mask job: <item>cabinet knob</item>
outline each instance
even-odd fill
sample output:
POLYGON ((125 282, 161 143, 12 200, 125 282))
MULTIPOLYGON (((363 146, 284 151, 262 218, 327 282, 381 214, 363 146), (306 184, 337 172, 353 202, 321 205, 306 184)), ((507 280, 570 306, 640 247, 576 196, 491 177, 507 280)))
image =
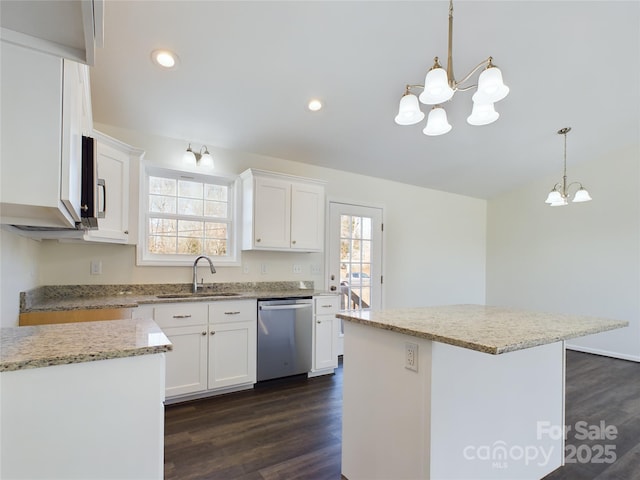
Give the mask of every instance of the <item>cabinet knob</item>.
POLYGON ((292 244, 296 245, 294 244, 296 244, 296 240, 292 240, 292 244))
POLYGON ((257 243, 261 242, 261 238, 257 238, 256 241, 257 243))
POLYGON ((332 291, 336 291, 337 287, 335 286, 331 286, 330 289, 332 291))
POLYGON ((206 331, 204 331, 200 334, 202 334, 202 336, 206 336, 206 331))
POLYGON ((317 320, 317 324, 321 324, 322 322, 319 320, 317 320))
POLYGON ((128 229, 127 231, 126 229, 124 232, 125 235, 128 235, 129 233, 128 229))
POLYGON ((215 335, 216 332, 215 331, 211 331, 210 334, 211 335, 215 335))

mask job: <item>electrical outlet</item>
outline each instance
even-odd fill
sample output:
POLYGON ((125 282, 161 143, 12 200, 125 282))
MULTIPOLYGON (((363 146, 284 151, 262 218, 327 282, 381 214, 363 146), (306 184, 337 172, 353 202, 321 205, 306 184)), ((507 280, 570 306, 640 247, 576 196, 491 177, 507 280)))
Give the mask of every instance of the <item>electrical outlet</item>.
POLYGON ((413 343, 405 343, 405 368, 414 371, 418 372, 418 345, 413 343))
POLYGON ((102 262, 99 260, 92 260, 90 266, 90 271, 91 275, 98 275, 102 274, 102 262))
POLYGON ((248 264, 244 264, 243 267, 243 274, 249 274, 250 272, 250 268, 248 264))
POLYGON ((296 274, 301 274, 302 272, 302 266, 298 264, 293 264, 293 273, 296 274))
POLYGON ((311 266, 311 274, 314 275, 318 275, 322 272, 321 271, 320 265, 314 264, 312 265, 311 266))
POLYGON ((261 267, 261 274, 266 274, 268 273, 268 269, 267 264, 262 263, 260 267, 261 267))

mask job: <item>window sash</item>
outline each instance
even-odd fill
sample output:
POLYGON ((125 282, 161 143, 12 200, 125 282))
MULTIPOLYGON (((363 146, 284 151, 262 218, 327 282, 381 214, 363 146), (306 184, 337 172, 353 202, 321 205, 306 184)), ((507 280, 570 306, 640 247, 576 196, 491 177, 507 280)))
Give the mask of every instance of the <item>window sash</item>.
POLYGON ((237 177, 221 177, 192 172, 174 170, 146 165, 141 164, 140 213, 139 229, 138 265, 191 265, 196 257, 201 254, 209 255, 217 264, 238 265, 239 239, 237 230, 239 226, 238 214, 239 198, 239 187, 237 177), (175 204, 175 208, 153 208, 153 200, 162 196, 166 197, 166 202, 175 204), (195 205, 190 205, 195 214, 180 213, 179 205, 181 200, 185 201, 194 200, 195 205), (152 221, 170 228, 164 235, 152 232, 152 221), (160 179, 158 183, 165 191, 150 186, 152 177, 160 179), (188 227, 195 228, 194 235, 189 235, 188 227), (213 215, 206 215, 207 207, 211 207, 213 215), (217 187, 226 187, 226 197, 223 190, 217 187), (162 180, 169 180, 166 185, 162 185, 162 180), (179 182, 189 182, 182 185, 182 193, 179 182), (196 204, 201 201, 202 209, 196 204))

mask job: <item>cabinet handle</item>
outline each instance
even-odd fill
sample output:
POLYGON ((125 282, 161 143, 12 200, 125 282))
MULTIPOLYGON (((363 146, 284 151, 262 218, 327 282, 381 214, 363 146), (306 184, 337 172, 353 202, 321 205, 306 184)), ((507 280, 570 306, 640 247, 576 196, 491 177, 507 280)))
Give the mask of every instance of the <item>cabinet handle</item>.
POLYGON ((97 186, 99 190, 100 188, 102 192, 102 206, 101 210, 99 204, 98 206, 97 218, 106 218, 106 207, 107 203, 106 194, 106 180, 98 178, 97 182, 97 186))
POLYGON ((327 305, 322 305, 322 308, 331 308, 334 306, 330 304, 327 305))
POLYGON ((256 241, 257 243, 261 242, 261 238, 257 238, 256 241))
POLYGON ((215 335, 216 332, 215 331, 211 331, 210 334, 211 335, 215 335))
POLYGON ((206 331, 204 331, 200 334, 202 334, 202 336, 206 336, 206 331))
POLYGON ((228 311, 223 313, 226 315, 236 315, 242 313, 239 311, 228 311))
POLYGON ((184 315, 173 315, 173 318, 179 319, 182 318, 191 318, 192 315, 188 314, 184 315))

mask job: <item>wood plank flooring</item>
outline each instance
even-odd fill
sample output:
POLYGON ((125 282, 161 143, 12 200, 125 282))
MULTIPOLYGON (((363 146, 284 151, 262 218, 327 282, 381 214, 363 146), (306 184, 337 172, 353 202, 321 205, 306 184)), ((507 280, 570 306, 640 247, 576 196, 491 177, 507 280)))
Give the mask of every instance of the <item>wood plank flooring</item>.
MULTIPOLYGON (((335 375, 310 379, 299 377, 262 383, 252 390, 165 407, 165 479, 252 480, 340 480, 342 372, 340 367, 335 375)), ((570 351, 567 355, 567 395, 566 424, 573 426, 581 420, 590 425, 599 425, 601 420, 617 427, 619 434, 615 440, 606 442, 615 445, 616 462, 612 463, 571 463, 547 476, 544 480, 625 480, 640 479, 640 364, 570 351)), ((601 439, 590 442, 575 439, 570 431, 567 443, 576 445, 587 444, 590 450, 596 443, 605 444, 601 439)))

